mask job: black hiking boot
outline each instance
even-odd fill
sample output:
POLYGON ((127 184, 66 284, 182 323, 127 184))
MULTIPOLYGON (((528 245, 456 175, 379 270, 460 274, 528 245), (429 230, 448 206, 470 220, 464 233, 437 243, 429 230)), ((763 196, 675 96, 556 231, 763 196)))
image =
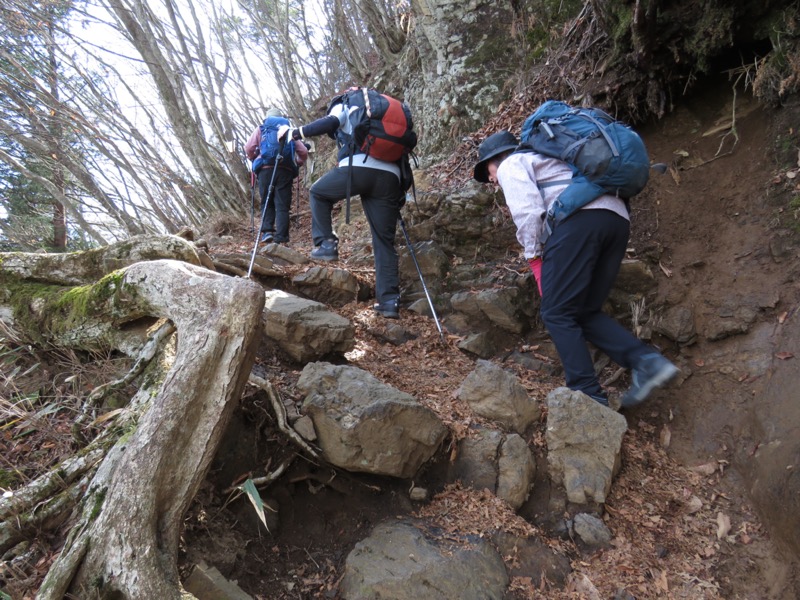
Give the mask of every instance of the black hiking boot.
POLYGON ((398 299, 394 299, 380 303, 373 304, 373 310, 385 318, 395 319, 399 319, 399 303, 398 299))
POLYGON ((311 252, 311 257, 318 260, 331 261, 338 260, 338 239, 329 239, 324 241, 311 252))

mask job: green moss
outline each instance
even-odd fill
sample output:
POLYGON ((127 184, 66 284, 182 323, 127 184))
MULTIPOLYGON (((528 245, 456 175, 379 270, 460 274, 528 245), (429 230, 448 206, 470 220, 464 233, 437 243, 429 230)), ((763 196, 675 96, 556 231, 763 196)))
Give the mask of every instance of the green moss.
POLYGON ((0 488, 4 488, 7 489, 15 487, 19 482, 19 477, 17 473, 13 471, 2 469, 0 469, 0 488))
POLYGON ((63 310, 76 317, 82 319, 89 315, 90 310, 104 303, 115 294, 120 287, 124 273, 120 271, 115 271, 101 278, 97 283, 91 285, 74 287, 64 292, 55 304, 55 308, 63 310))
POLYGON ((130 439, 133 435, 137 428, 138 423, 134 421, 130 421, 125 427, 120 427, 115 429, 115 433, 119 436, 117 441, 117 445, 125 445, 130 439))
POLYGON ((616 46, 624 41, 626 46, 631 34, 633 18, 633 7, 629 5, 619 4, 613 4, 613 10, 612 14, 614 18, 614 22, 611 28, 611 34, 616 46))
POLYGON ((4 288, 4 301, 12 306, 15 321, 35 342, 45 342, 89 320, 97 312, 102 312, 107 309, 103 306, 120 290, 124 271, 114 271, 92 285, 71 287, 33 282, 9 276, 0 277, 0 282, 4 288))
POLYGON ((496 35, 490 36, 478 47, 476 51, 466 59, 464 64, 468 68, 482 68, 492 64, 498 61, 502 61, 507 59, 512 50, 512 41, 507 35, 496 35))
POLYGON ((94 492, 93 503, 94 501, 89 517, 89 521, 94 521, 100 514, 102 510, 102 506, 106 497, 107 489, 103 488, 94 492))

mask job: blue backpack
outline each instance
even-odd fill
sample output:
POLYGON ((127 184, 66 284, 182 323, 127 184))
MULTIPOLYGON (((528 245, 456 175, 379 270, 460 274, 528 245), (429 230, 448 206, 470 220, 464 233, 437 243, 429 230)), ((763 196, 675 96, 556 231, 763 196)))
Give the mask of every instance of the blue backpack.
POLYGON ((641 137, 627 125, 614 119, 598 108, 574 108, 561 101, 548 100, 523 122, 520 151, 534 151, 564 161, 572 167, 573 179, 547 182, 539 188, 570 183, 548 210, 548 224, 551 229, 586 204, 604 194, 615 195, 627 201, 644 189, 649 177, 650 161, 641 137))
POLYGON ((261 133, 260 154, 255 159, 252 164, 252 168, 253 172, 258 172, 262 167, 275 164, 279 154, 283 157, 281 161, 281 166, 287 167, 292 169, 295 175, 300 171, 295 162, 295 143, 290 139, 285 141, 283 145, 279 143, 277 135, 278 130, 281 125, 290 125, 289 120, 283 117, 279 117, 271 116, 266 118, 260 127, 261 133))

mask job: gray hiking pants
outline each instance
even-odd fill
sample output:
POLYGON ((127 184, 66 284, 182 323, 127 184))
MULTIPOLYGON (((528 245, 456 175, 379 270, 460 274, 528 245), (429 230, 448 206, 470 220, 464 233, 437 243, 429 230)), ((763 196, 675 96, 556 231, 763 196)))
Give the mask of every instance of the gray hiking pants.
MULTIPOLYGON (((377 302, 382 303, 399 298, 399 280, 398 257, 395 247, 396 228, 404 195, 400 188, 399 179, 391 172, 365 167, 352 167, 351 196, 360 195, 362 206, 371 230, 376 274, 375 281, 377 302)), ((312 216, 312 236, 315 247, 325 240, 334 238, 331 213, 334 205, 346 197, 349 167, 337 167, 326 174, 310 188, 310 201, 312 216)))

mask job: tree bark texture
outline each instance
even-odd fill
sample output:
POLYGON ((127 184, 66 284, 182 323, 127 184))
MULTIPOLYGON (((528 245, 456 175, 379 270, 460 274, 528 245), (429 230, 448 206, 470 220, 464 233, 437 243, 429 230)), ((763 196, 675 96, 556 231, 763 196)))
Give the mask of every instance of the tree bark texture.
POLYGON ((99 591, 100 596, 131 599, 181 598, 177 567, 177 557, 181 518, 200 485, 249 374, 255 356, 264 301, 263 290, 253 282, 219 274, 191 265, 169 260, 160 260, 128 266, 114 303, 115 310, 139 312, 144 308, 153 316, 170 319, 178 329, 177 356, 160 389, 130 438, 119 442, 102 464, 86 492, 79 528, 53 566, 40 591, 40 598, 60 599, 68 592, 82 598, 99 591))
MULTIPOLYGON (((50 570, 37 597, 61 600, 64 596, 151 600, 187 597, 180 584, 177 568, 178 546, 182 517, 198 490, 249 375, 260 336, 264 296, 262 287, 247 279, 231 277, 171 258, 132 263, 106 276, 100 283, 82 288, 77 297, 90 298, 91 310, 71 311, 72 329, 92 329, 94 323, 122 324, 145 317, 170 320, 178 332, 174 363, 151 388, 144 384, 129 407, 133 419, 121 428, 126 430, 85 485, 80 512, 62 552, 50 570)), ((46 275, 36 260, 53 261, 53 255, 1 255, 0 274, 21 284, 41 285, 46 275)), ((64 291, 64 281, 74 282, 89 278, 85 253, 63 255, 56 274, 64 291)), ((36 322, 11 317, 11 307, 0 298, 0 318, 27 337, 26 328, 37 327, 36 322)), ((163 236, 178 247, 179 256, 186 250, 173 236, 163 236)), ((134 253, 153 244, 139 239, 134 253)), ((44 320, 38 327, 47 329, 54 323, 44 320)), ((0 509, 16 512, 13 506, 0 505, 0 509)), ((16 301, 13 312, 25 309, 16 301)), ((92 272, 98 278, 108 268, 92 272)), ((49 335, 51 342, 59 336, 49 335)))

